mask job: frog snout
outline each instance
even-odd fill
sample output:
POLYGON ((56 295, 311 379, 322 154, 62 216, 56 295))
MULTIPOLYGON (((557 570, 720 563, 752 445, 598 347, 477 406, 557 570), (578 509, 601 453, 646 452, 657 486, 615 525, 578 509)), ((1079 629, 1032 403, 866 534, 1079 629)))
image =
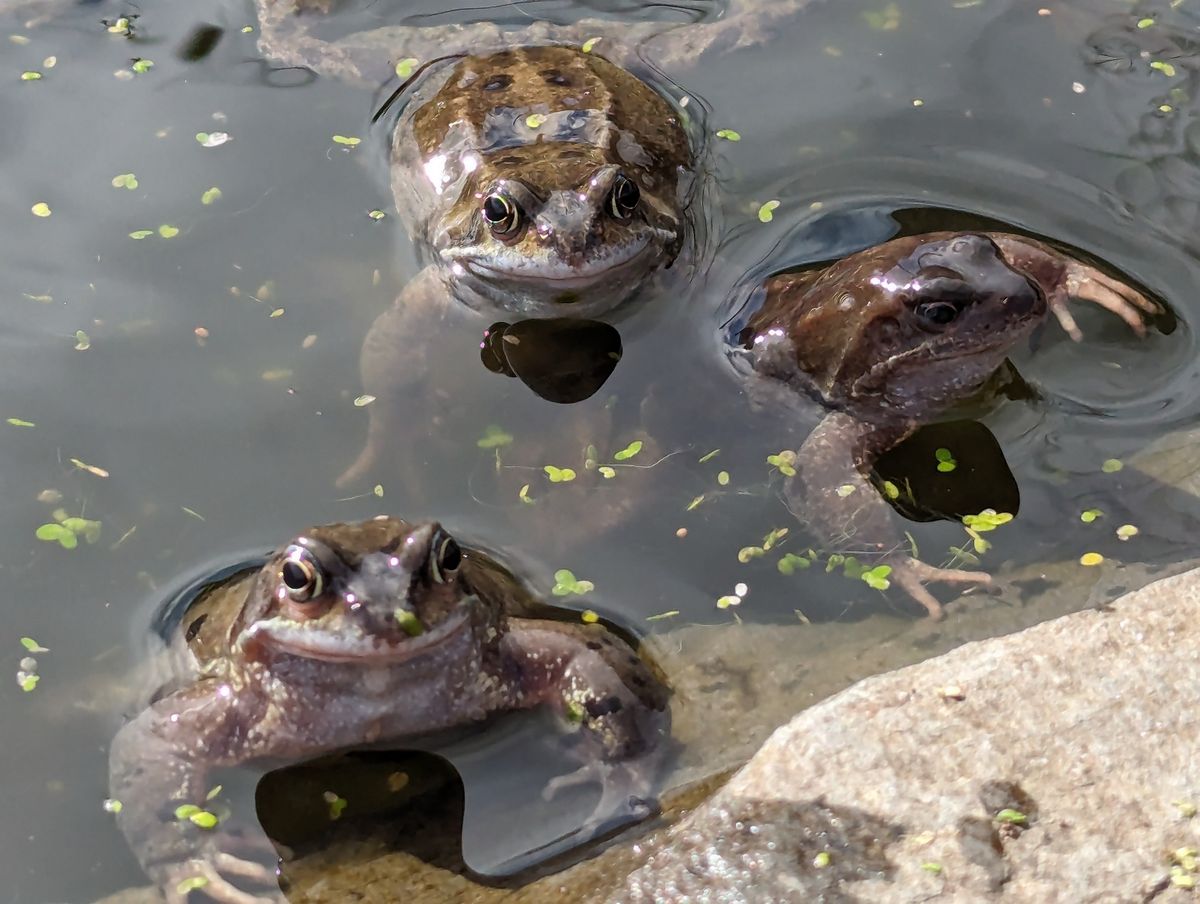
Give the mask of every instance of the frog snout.
POLYGON ((551 197, 535 217, 534 227, 543 244, 559 248, 566 254, 582 254, 591 242, 592 211, 589 206, 572 193, 558 192, 551 197))

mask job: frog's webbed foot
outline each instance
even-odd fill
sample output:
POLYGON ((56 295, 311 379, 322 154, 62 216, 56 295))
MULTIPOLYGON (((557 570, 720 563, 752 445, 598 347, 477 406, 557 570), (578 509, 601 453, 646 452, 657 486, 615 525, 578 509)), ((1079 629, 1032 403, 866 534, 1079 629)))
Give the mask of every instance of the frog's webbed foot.
POLYGON ((1067 263, 1064 291, 1052 293, 1048 300, 1051 309, 1061 325, 1074 341, 1080 341, 1083 335, 1067 307, 1068 297, 1091 302, 1112 312, 1124 320, 1139 337, 1147 333, 1143 314, 1153 316, 1161 313, 1159 306, 1136 290, 1088 265, 1072 260, 1067 263))
POLYGON ((286 899, 279 890, 275 871, 261 863, 245 859, 220 851, 214 851, 203 856, 194 857, 184 862, 162 867, 157 878, 168 904, 186 904, 190 889, 202 890, 207 897, 222 904, 286 904, 286 899), (263 891, 257 894, 245 890, 232 882, 233 877, 262 887, 263 891))
POLYGON ((619 825, 643 820, 657 813, 660 807, 652 794, 650 775, 656 771, 657 756, 652 754, 635 760, 618 762, 594 761, 585 764, 575 771, 552 779, 543 790, 542 797, 548 801, 553 800, 559 793, 583 785, 600 784, 601 796, 577 832, 590 836, 619 825))
POLYGON ((906 556, 896 561, 888 561, 892 568, 890 578, 915 601, 926 609, 931 620, 940 620, 944 615, 943 607, 925 587, 925 583, 935 581, 951 583, 990 584, 993 580, 987 572, 940 568, 906 556))

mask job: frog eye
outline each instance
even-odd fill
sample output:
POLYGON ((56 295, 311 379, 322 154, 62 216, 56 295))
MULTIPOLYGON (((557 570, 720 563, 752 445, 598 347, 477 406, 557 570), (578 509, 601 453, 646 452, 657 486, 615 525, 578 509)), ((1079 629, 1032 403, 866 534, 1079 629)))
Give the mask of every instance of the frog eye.
POLYGON ((929 324, 935 326, 944 326, 952 322, 960 312, 960 308, 951 302, 941 301, 922 302, 914 307, 914 312, 917 317, 929 324))
POLYGON ((518 204, 511 198, 501 193, 491 193, 484 199, 481 209, 483 219, 487 223, 493 234, 499 237, 509 236, 516 232, 522 221, 522 213, 518 204))
POLYGON ((452 579, 461 566, 463 558, 462 550, 454 538, 444 532, 440 531, 433 539, 430 567, 433 580, 437 583, 445 583, 452 579))
POLYGON ((640 198, 640 191, 636 183, 623 175, 618 175, 614 181, 613 185, 608 197, 607 208, 610 214, 618 220, 625 220, 630 218, 636 209, 640 198))
POLYGON ((326 582, 324 568, 310 550, 302 546, 292 545, 286 550, 284 560, 279 569, 279 579, 290 599, 295 602, 306 602, 320 597, 324 591, 326 582))

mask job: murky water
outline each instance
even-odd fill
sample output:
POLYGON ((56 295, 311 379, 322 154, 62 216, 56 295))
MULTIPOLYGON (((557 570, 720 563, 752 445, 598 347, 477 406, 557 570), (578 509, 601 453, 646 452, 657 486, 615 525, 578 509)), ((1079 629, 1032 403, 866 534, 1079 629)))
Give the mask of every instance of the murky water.
MULTIPOLYGON (((1088 340, 1074 346, 1051 324, 1013 362, 1041 395, 973 410, 996 439, 1020 492, 1018 529, 998 530, 982 563, 1003 578, 1006 567, 1097 552, 1121 561, 1172 561, 1197 551, 1186 500, 1169 510, 1153 483, 1100 467, 1195 421, 1200 398, 1195 351, 1196 221, 1200 209, 1191 13, 1163 4, 1047 3, 1048 16, 1026 2, 858 1, 814 5, 766 46, 667 73, 709 110, 708 128, 737 130, 742 140, 709 142, 706 274, 661 297, 644 298, 615 317, 625 354, 601 393, 576 406, 556 406, 479 365, 478 336, 431 337, 462 358, 462 396, 444 401, 463 453, 415 463, 421 486, 406 485, 396 465, 343 492, 333 482, 358 453, 365 429, 357 362, 364 332, 417 268, 400 232, 383 170, 385 131, 369 122, 383 95, 268 65, 256 54, 253 9, 240 3, 81 3, 32 28, 19 15, 0 19, 0 162, 0 317, 4 375, 0 410, 0 482, 5 671, 16 675, 27 635, 50 649, 37 655, 40 684, 25 694, 10 677, 3 695, 5 800, 0 865, 7 901, 88 900, 141 878, 106 813, 106 751, 120 705, 122 675, 153 605, 185 576, 285 541, 306 524, 379 514, 435 515, 463 537, 506 552, 535 586, 548 592, 560 567, 596 584, 596 592, 568 604, 594 608, 643 633, 694 623, 855 619, 895 610, 898 625, 913 608, 836 574, 777 572, 778 553, 801 544, 765 461, 787 434, 750 411, 718 348, 729 299, 754 275, 836 258, 905 231, 976 226, 982 216, 1082 249, 1166 299, 1180 322, 1140 342, 1100 311, 1078 314, 1088 340), (647 397, 648 429, 665 461, 629 477, 646 503, 614 518, 602 495, 580 509, 557 508, 543 465, 580 466, 521 444, 527 437, 580 435, 609 455, 629 443, 647 397), (57 509, 101 523, 99 540, 69 550, 35 535, 57 509), (205 22, 223 29, 217 46, 190 63, 177 50, 205 22), (793 544, 741 565, 737 551, 786 526, 793 544), (100 20, 137 11, 135 40, 108 33, 100 20), (492 424, 519 440, 500 454, 476 445, 492 424), (749 589, 737 610, 716 607, 742 581, 749 589), (1143 529, 1126 543, 1112 533, 1124 521, 1143 529), (1103 508, 1101 527, 1080 522, 1080 511, 1103 508), (230 140, 205 148, 196 134, 218 132, 230 140), (756 213, 771 198, 780 201, 769 224, 756 213), (596 529, 563 532, 558 516, 596 529), (542 508, 517 498, 524 483, 542 508), (364 138, 350 150, 333 135, 364 138)), ((528 12, 516 4, 475 12, 429 2, 413 13, 435 24, 488 14, 511 24, 528 12)), ((330 28, 344 34, 389 20, 399 3, 357 3, 330 28)), ((962 527, 947 521, 908 525, 924 552, 964 544, 962 527)), ((604 13, 685 21, 712 11, 707 4, 643 8, 605 3, 604 13)), ((541 8, 568 20, 579 10, 564 1, 541 8)), ((1081 605, 1094 576, 1078 569, 1081 605)))

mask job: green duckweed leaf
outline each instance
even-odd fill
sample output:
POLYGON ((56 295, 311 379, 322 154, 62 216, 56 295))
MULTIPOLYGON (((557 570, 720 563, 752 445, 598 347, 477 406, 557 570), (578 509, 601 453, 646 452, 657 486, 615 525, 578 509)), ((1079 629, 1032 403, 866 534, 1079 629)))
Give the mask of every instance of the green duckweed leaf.
POLYGON ((594 584, 590 581, 577 579, 569 569, 558 569, 554 575, 555 583, 551 591, 554 596, 582 595, 594 590, 594 584))
POLYGON ((796 455, 794 451, 788 450, 784 450, 779 453, 767 456, 766 462, 778 470, 786 477, 794 477, 796 473, 795 467, 796 455))
POLYGON ((411 637, 419 636, 424 633, 425 627, 416 614, 411 611, 403 609, 396 609, 394 613, 394 617, 397 623, 406 634, 411 637))
POLYGON ((892 572, 892 567, 887 565, 879 565, 861 573, 860 578, 869 586, 877 590, 886 590, 891 585, 888 576, 892 572))
POLYGON ((718 129, 715 134, 719 138, 733 142, 737 142, 741 140, 741 135, 737 131, 730 129, 718 129))
POLYGON ((514 440, 513 436, 505 431, 499 426, 495 424, 490 424, 484 429, 484 434, 476 443, 477 447, 481 449, 491 449, 503 447, 511 444, 514 440))
POLYGON ((202 875, 195 875, 184 879, 177 883, 176 888, 177 894, 186 898, 190 892, 204 888, 209 882, 208 878, 202 875))
POLYGON ((757 216, 760 222, 764 223, 768 223, 772 221, 774 216, 774 211, 780 207, 780 201, 776 199, 772 199, 762 204, 758 209, 757 216))
POLYGON ((951 472, 956 469, 957 463, 949 449, 943 447, 935 450, 935 458, 937 461, 937 471, 945 473, 951 472))
POLYGON ((416 58, 409 57, 401 60, 396 63, 395 68, 396 75, 402 79, 408 79, 413 73, 420 61, 416 58))
POLYGON ((328 805, 330 820, 338 820, 348 805, 348 801, 332 791, 324 791, 323 798, 328 805))
POLYGON ((206 829, 212 829, 216 827, 219 821, 216 815, 206 810, 197 810, 199 811, 188 816, 188 820, 199 828, 206 829))
POLYGON ((619 461, 625 461, 637 455, 643 449, 643 442, 639 440, 635 440, 626 447, 613 455, 614 460, 619 461))
POLYGON ((779 559, 776 566, 778 571, 785 576, 789 576, 794 574, 796 570, 801 570, 809 568, 812 563, 810 559, 794 553, 788 553, 779 559))

